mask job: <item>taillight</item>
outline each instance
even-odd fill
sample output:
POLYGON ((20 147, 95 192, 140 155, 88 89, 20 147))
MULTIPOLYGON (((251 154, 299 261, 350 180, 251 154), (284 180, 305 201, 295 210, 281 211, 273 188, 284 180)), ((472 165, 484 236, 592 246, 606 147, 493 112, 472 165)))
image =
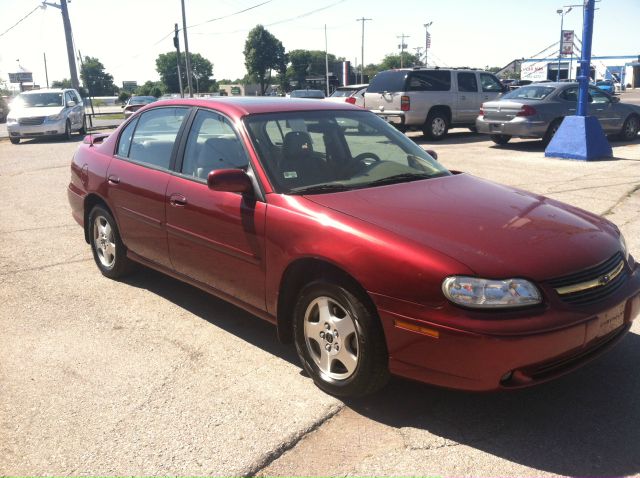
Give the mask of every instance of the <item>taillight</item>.
POLYGON ((354 97, 347 97, 345 100, 347 103, 356 105, 356 98, 354 97))
POLYGON ((483 116, 485 115, 483 107, 485 105, 482 105, 479 111, 479 116, 483 116))
POLYGON ((410 109, 410 97, 408 96, 401 96, 401 111, 409 111, 410 109))
POLYGON ((525 117, 530 116, 536 115, 537 113, 535 109, 531 106, 527 105, 523 105, 520 110, 516 115, 517 116, 525 117))

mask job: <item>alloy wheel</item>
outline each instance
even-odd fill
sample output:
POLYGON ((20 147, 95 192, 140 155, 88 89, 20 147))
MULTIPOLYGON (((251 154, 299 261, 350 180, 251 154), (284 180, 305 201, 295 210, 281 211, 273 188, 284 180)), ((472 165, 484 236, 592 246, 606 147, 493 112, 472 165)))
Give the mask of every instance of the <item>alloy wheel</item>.
POLYGON ((102 265, 107 268, 112 268, 116 259, 116 253, 115 236, 110 223, 104 216, 99 215, 95 217, 93 231, 93 239, 96 252, 99 260, 102 265))

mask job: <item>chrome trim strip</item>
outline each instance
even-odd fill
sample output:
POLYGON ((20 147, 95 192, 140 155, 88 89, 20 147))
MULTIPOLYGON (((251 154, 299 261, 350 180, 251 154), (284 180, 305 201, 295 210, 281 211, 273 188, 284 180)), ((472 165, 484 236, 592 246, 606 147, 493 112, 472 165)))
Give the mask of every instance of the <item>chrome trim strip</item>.
POLYGON ((615 268, 595 279, 571 285, 558 288, 555 289, 559 295, 565 295, 583 291, 603 286, 615 279, 624 269, 624 260, 621 260, 619 264, 615 268))

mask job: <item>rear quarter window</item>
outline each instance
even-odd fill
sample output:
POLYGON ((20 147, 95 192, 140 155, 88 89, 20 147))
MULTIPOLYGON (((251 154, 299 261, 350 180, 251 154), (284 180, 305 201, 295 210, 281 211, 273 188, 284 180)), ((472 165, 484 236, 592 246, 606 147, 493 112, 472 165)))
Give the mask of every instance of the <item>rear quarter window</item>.
POLYGON ((450 91, 451 87, 451 71, 441 71, 435 70, 433 71, 415 71, 410 74, 408 91, 450 91))
POLYGON ((373 79, 367 89, 367 92, 376 93, 381 93, 386 91, 391 92, 406 91, 405 86, 408 72, 404 71, 399 71, 389 70, 378 73, 373 79))

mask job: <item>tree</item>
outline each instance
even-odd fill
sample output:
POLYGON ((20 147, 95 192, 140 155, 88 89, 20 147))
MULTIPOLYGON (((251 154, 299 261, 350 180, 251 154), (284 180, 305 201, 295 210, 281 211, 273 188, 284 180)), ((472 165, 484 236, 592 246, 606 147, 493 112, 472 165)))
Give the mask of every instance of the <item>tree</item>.
POLYGON ((160 82, 147 81, 136 89, 135 94, 141 96, 153 96, 157 98, 161 96, 165 93, 164 85, 160 82))
POLYGON ((70 79, 64 78, 66 79, 60 80, 56 80, 51 83, 51 87, 54 88, 66 89, 67 88, 73 88, 72 84, 70 79))
POLYGON ((250 76, 254 78, 260 85, 260 94, 263 95, 271 81, 271 70, 282 71, 283 65, 286 64, 286 56, 284 48, 281 42, 261 25, 258 25, 249 32, 244 49, 245 65, 250 76))
MULTIPOLYGON (((383 59, 379 66, 380 66, 380 71, 399 68, 401 67, 400 54, 387 54, 383 59)), ((405 51, 402 54, 402 67, 410 67, 415 65, 419 60, 418 56, 405 51)))
POLYGON ((104 65, 96 58, 87 56, 85 56, 83 63, 81 66, 80 73, 83 83, 92 96, 108 96, 117 94, 118 90, 113 81, 113 76, 105 71, 104 65))
MULTIPOLYGON (((288 52, 288 57, 290 64, 287 70, 288 79, 296 82, 299 87, 304 86, 306 77, 311 76, 320 76, 324 77, 326 68, 325 59, 325 52, 318 50, 303 50, 299 49, 288 52)), ((335 62, 344 61, 344 58, 339 58, 330 53, 327 55, 330 66, 335 62)))
MULTIPOLYGON (((213 64, 208 60, 198 53, 190 53, 190 59, 192 71, 192 82, 194 89, 198 92, 205 92, 212 91, 211 88, 215 86, 215 82, 212 78, 213 74, 213 64)), ((156 60, 156 70, 160 76, 162 84, 167 92, 176 93, 180 91, 177 70, 177 54, 174 50, 168 53, 160 54, 156 60)), ((186 92, 187 86, 187 81, 185 61, 185 53, 181 52, 180 58, 181 74, 183 87, 186 92)))

